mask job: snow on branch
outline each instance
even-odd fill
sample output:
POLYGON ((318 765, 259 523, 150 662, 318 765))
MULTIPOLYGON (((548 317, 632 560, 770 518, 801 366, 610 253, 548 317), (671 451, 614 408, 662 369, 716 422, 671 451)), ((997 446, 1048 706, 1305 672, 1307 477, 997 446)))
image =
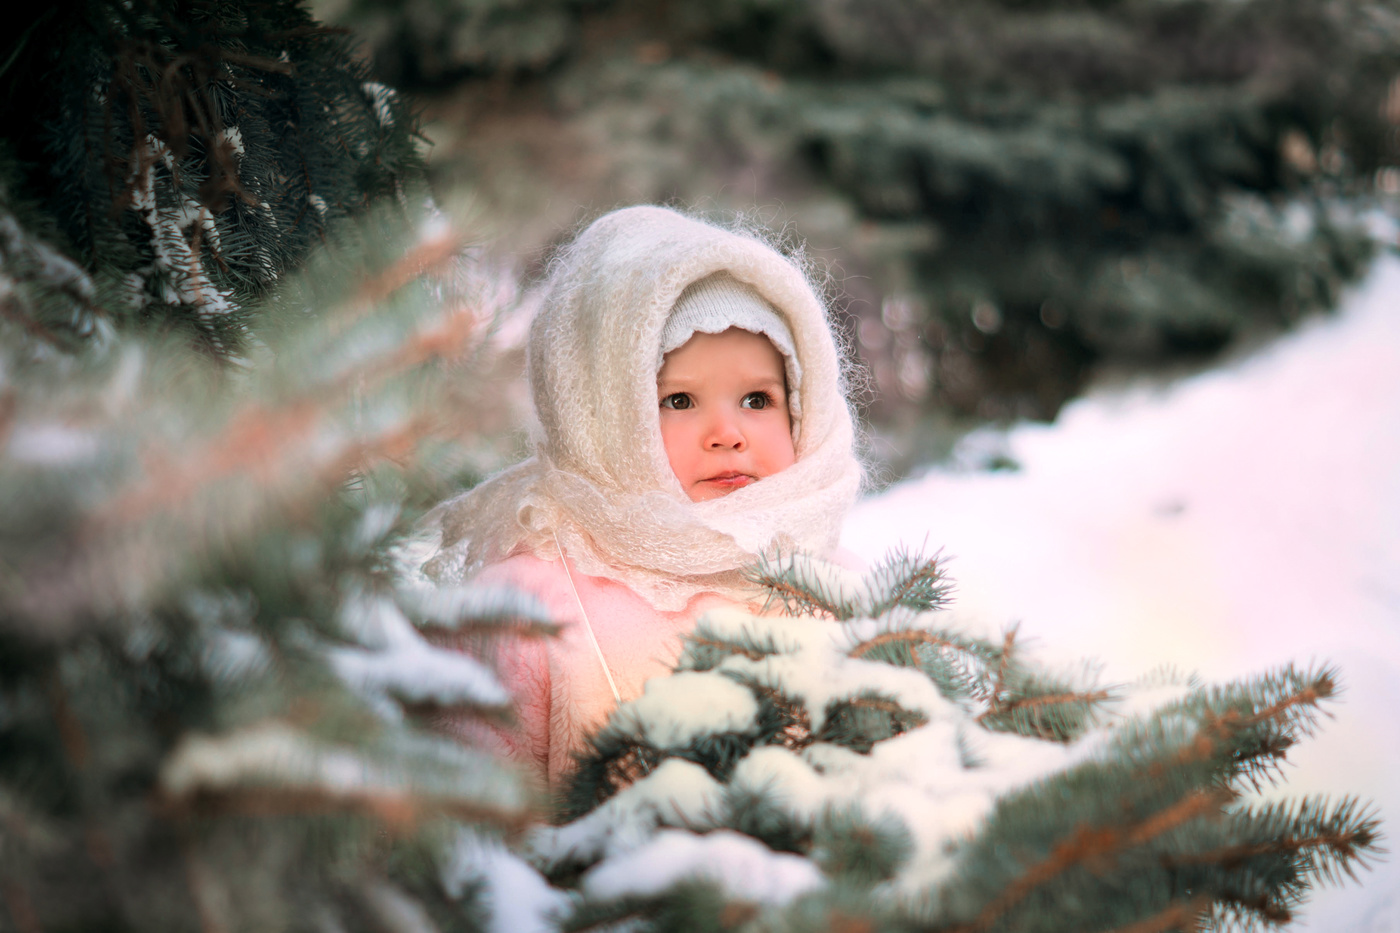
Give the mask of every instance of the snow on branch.
POLYGON ((974 933, 1025 928, 1032 918, 1054 917, 1058 928, 1160 931, 1210 915, 1279 922, 1311 879, 1349 874, 1376 850, 1375 816, 1355 803, 1241 807, 1242 788, 1259 762, 1274 762, 1314 721, 1318 703, 1336 694, 1334 673, 1283 670, 1246 683, 1208 690, 1193 679, 1163 673, 1126 686, 1101 686, 1092 664, 1071 675, 1047 671, 1027 657, 1012 628, 997 642, 942 628, 936 610, 947 591, 934 562, 897 554, 862 582, 795 554, 768 561, 756 573, 787 613, 709 612, 698 622, 673 675, 649 682, 642 697, 620 706, 583 752, 561 803, 566 822, 534 836, 534 860, 552 880, 578 879, 584 900, 565 922, 570 930, 642 922, 675 912, 732 909, 738 923, 772 913, 793 898, 821 917, 857 888, 879 899, 862 901, 860 922, 974 933), (1131 887, 1155 893, 1126 901, 1106 894, 1131 887))
MULTIPOLYGON (((503 716, 511 698, 490 668, 466 654, 434 647, 419 634, 394 601, 385 595, 350 596, 341 611, 342 626, 364 644, 364 648, 341 647, 328 649, 328 658, 333 669, 349 687, 370 699, 391 698, 411 707, 464 708, 503 716)), ((395 709, 376 702, 376 709, 395 709)))
POLYGON ((774 852, 753 838, 732 831, 718 830, 703 835, 673 830, 662 830, 643 846, 595 866, 582 876, 582 890, 586 896, 601 900, 657 895, 684 881, 701 879, 716 884, 735 900, 763 904, 785 904, 825 883, 818 866, 798 855, 774 852))
POLYGON ((471 585, 460 585, 435 588, 404 588, 395 598, 422 628, 454 631, 485 626, 509 626, 513 629, 525 629, 532 634, 549 635, 557 630, 549 611, 537 597, 509 587, 471 585))
POLYGON ((509 825, 516 825, 527 815, 529 799, 517 781, 490 754, 421 738, 401 737, 396 741, 357 747, 326 742, 281 722, 271 721, 245 727, 221 736, 189 735, 182 740, 160 769, 160 785, 172 805, 194 805, 203 799, 231 809, 255 812, 298 812, 318 809, 349 809, 366 811, 401 827, 433 814, 445 814, 509 825))

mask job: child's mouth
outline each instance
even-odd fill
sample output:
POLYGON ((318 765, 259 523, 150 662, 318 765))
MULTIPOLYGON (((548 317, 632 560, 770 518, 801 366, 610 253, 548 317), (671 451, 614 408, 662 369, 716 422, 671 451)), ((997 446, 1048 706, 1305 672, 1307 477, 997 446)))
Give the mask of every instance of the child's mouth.
POLYGON ((747 474, 731 471, 707 478, 703 482, 717 488, 727 491, 731 491, 748 485, 753 482, 755 478, 747 474))

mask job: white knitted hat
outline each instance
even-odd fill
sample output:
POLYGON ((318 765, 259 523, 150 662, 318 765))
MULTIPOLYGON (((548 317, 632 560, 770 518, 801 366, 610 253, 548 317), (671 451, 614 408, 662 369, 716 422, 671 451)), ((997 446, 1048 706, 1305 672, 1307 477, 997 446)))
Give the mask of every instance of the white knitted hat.
POLYGON ((801 408, 799 391, 801 371, 791 330, 776 309, 752 287, 735 279, 726 272, 718 272, 691 284, 682 293, 671 310, 664 327, 657 362, 658 373, 666 354, 684 345, 695 333, 720 334, 732 327, 766 336, 784 357, 789 413, 795 425, 800 423, 801 408))
POLYGON ((440 529, 439 550, 422 568, 427 576, 442 583, 461 582, 486 563, 527 552, 550 561, 565 552, 581 573, 623 583, 660 610, 680 610, 700 593, 717 593, 741 600, 763 597, 742 570, 764 552, 802 550, 822 556, 837 545, 844 517, 860 488, 864 471, 854 452, 854 422, 844 391, 840 357, 823 302, 798 266, 757 238, 725 230, 667 209, 638 205, 601 216, 557 255, 530 330, 527 369, 538 420, 534 455, 433 510, 423 521, 440 529), (756 290, 785 324, 801 365, 802 416, 793 420, 796 463, 719 499, 692 502, 673 473, 661 434, 655 369, 666 323, 688 287, 721 273, 756 290))

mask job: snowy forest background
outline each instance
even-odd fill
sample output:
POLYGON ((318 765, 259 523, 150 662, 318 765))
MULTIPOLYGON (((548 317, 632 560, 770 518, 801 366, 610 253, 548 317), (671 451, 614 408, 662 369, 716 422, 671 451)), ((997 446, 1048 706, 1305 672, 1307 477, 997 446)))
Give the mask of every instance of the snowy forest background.
POLYGON ((1400 8, 1377 2, 950 2, 522 0, 286 3, 91 2, 14 11, 3 57, 0 229, 0 498, 0 871, 6 928, 585 929, 1175 929, 1284 921, 1322 930, 1400 930, 1400 872, 1373 851, 1400 804, 1396 674, 1400 672, 1400 263, 1393 257, 1400 179, 1400 8), (716 710, 712 721, 648 719, 618 730, 559 829, 537 829, 548 808, 500 761, 436 737, 435 716, 509 716, 490 670, 443 644, 549 630, 549 619, 514 593, 406 589, 391 571, 395 542, 427 505, 517 457, 522 445, 521 331, 547 251, 596 214, 636 201, 663 201, 791 232, 830 273, 829 294, 871 377, 861 401, 882 483, 851 518, 845 543, 875 565, 896 544, 952 555, 931 569, 915 560, 864 584, 798 565, 779 572, 851 645, 840 657, 786 623, 720 620, 663 695, 716 710), (844 677, 849 696, 754 672, 764 654, 844 677), (1045 798, 1072 802, 1060 828, 1032 815, 1045 798))

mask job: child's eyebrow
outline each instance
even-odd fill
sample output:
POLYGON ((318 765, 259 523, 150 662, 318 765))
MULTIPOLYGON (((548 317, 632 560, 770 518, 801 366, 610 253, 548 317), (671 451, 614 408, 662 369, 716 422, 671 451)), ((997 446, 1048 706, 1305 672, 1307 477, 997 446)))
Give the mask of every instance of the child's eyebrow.
MULTIPOLYGON (((664 377, 658 376, 657 381, 658 388, 665 387, 691 388, 705 385, 708 380, 705 376, 670 376, 664 377)), ((753 377, 747 384, 755 388, 766 388, 773 387, 786 388, 786 378, 778 376, 765 376, 753 377)))

